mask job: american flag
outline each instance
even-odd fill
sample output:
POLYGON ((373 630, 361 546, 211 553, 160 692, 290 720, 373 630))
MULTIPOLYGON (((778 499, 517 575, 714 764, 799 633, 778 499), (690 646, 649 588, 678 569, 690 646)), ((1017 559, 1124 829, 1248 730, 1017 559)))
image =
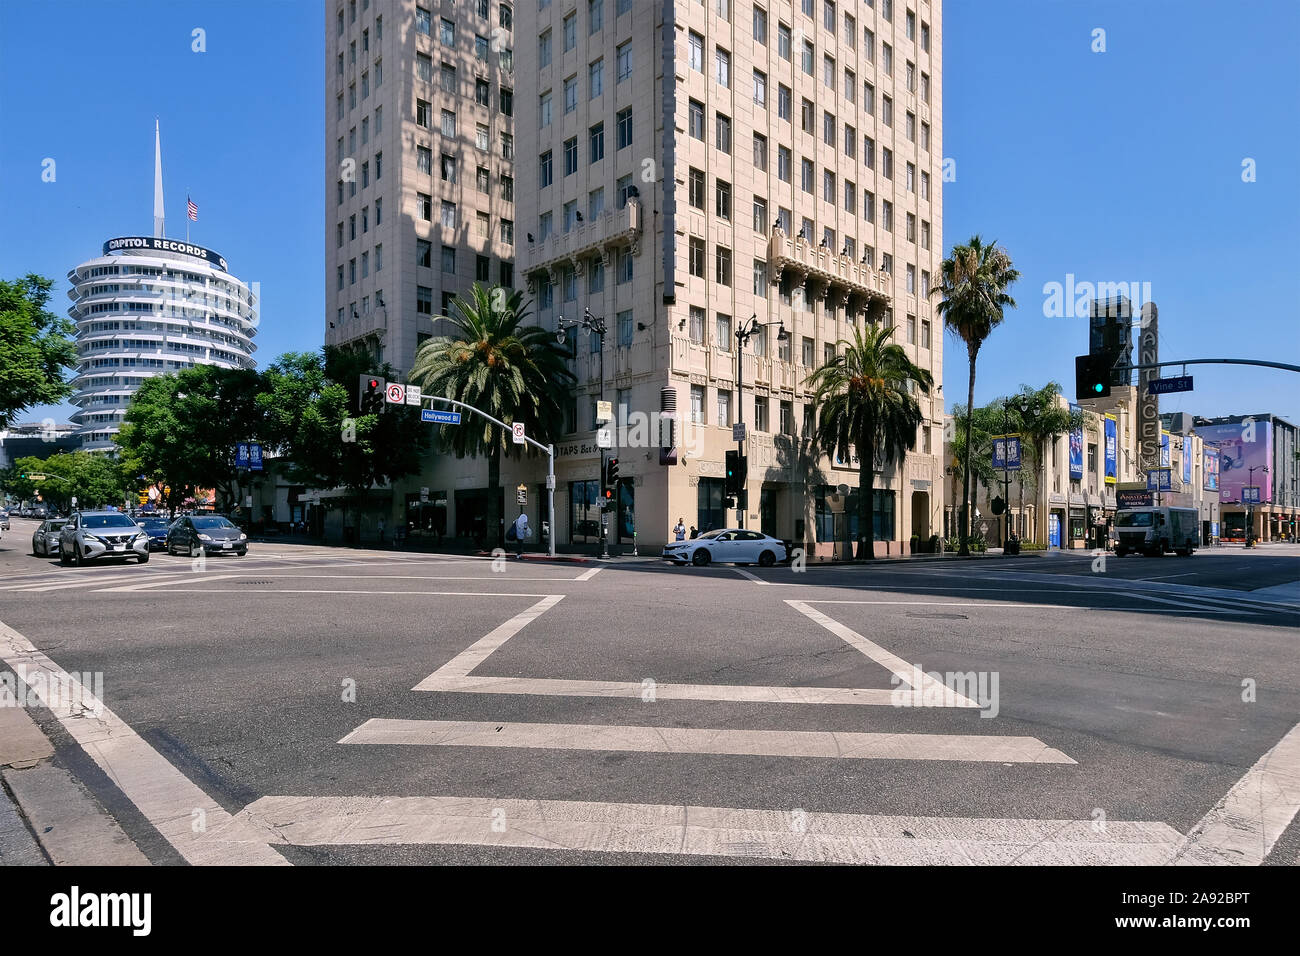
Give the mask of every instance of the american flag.
POLYGON ((198 217, 198 207, 187 195, 187 206, 188 218, 192 221, 197 221, 198 217))

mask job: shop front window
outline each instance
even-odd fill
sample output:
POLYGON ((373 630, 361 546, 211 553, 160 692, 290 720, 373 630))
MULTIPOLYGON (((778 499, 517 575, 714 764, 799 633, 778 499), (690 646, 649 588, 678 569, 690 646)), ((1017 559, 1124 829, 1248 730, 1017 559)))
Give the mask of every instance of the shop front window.
POLYGON ((571 543, 598 543, 600 539, 600 482, 596 480, 569 483, 570 512, 569 535, 571 543))

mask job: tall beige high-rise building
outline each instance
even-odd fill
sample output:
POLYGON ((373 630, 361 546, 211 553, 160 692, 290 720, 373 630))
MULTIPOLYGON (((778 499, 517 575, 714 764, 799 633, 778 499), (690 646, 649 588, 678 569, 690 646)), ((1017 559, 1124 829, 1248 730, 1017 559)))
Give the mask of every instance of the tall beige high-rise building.
MULTIPOLYGON (((510 11, 513 78, 501 68, 488 32, 491 104, 500 84, 513 82, 517 165, 513 207, 502 207, 498 193, 469 199, 466 214, 487 213, 489 233, 498 244, 508 216, 514 247, 493 245, 493 256, 515 256, 514 276, 528 288, 536 322, 566 332, 578 381, 558 445, 555 528, 560 545, 597 544, 600 538, 598 400, 609 401, 615 418, 610 452, 620 461, 620 488, 607 525, 612 546, 652 549, 665 542, 678 518, 701 529, 736 525, 739 515, 724 507, 724 460, 741 421, 748 464, 745 524, 829 556, 856 536, 857 463, 829 461, 810 445, 815 410, 805 380, 858 322, 892 323, 913 361, 942 381, 942 323, 928 294, 942 259, 941 9, 925 0, 522 0, 510 11), (673 418, 672 452, 661 452, 665 412, 673 418), (603 337, 578 325, 585 315, 604 323, 603 337)), ((429 233, 416 210, 418 183, 432 180, 435 207, 441 200, 436 164, 447 143, 473 154, 473 134, 432 135, 433 177, 417 166, 420 52, 473 71, 473 48, 461 41, 487 25, 481 3, 400 4, 392 50, 388 92, 397 91, 388 149, 401 177, 398 217, 384 222, 398 257, 385 264, 405 317, 416 294, 415 240, 429 233), (455 45, 438 45, 440 23, 453 23, 455 45), (426 16, 434 26, 429 38, 413 25, 426 16)), ((941 533, 943 396, 919 397, 925 419, 912 453, 881 468, 876 479, 877 538, 896 553, 912 537, 941 533)), ((420 476, 394 489, 393 515, 427 523, 431 507, 448 534, 481 530, 486 464, 439 458, 420 476)), ((545 520, 544 463, 528 460, 503 466, 503 485, 527 484, 534 526, 545 520)), ((454 95, 433 89, 430 110, 456 109, 454 95)), ((391 340, 384 358, 407 368, 410 354, 391 340)), ((354 28, 345 22, 329 56, 347 51, 354 28)), ((331 259, 329 281, 335 284, 349 254, 331 259)), ((434 214, 434 255, 443 243, 434 214)), ((490 7, 492 26, 508 3, 490 7)), ((342 96, 351 84, 345 61, 342 96)))
POLYGON ((513 285, 514 111, 512 4, 475 0, 442 3, 407 0, 326 0, 326 343, 359 348, 403 372, 412 365, 418 345, 434 332, 434 316, 445 315, 452 299, 476 282, 513 285))

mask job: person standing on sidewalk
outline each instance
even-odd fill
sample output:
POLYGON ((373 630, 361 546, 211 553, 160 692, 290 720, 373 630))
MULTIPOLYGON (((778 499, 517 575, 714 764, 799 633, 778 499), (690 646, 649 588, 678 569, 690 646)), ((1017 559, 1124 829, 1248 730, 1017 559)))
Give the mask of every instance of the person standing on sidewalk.
POLYGON ((384 539, 386 527, 385 519, 381 516, 377 521, 379 544, 382 548, 384 544, 384 539))
POLYGON ((679 517, 679 519, 673 530, 675 537, 675 541, 680 542, 686 540, 686 529, 683 522, 683 519, 679 517))

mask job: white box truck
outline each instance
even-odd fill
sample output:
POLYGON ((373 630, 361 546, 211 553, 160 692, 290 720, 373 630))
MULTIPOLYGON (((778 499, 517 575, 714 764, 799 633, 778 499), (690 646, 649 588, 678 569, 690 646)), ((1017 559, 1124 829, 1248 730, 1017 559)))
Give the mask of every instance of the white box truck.
POLYGON ((1133 551, 1150 556, 1159 556, 1171 551, 1183 556, 1191 556, 1199 541, 1200 521, 1197 509, 1172 507, 1140 507, 1117 511, 1115 523, 1115 555, 1120 558, 1133 551))

